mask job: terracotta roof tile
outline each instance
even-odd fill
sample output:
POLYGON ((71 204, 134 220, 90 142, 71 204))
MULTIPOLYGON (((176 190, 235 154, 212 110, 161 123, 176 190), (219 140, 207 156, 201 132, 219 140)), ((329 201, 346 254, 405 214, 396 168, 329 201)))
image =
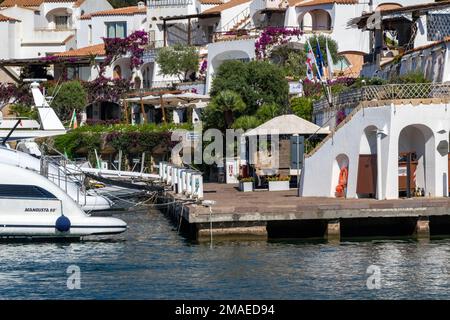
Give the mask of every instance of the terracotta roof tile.
POLYGON ((332 3, 339 4, 358 4, 358 0, 288 0, 290 6, 301 7, 312 6, 326 4, 334 4, 332 3))
POLYGON ((225 10, 242 4, 250 2, 252 0, 231 0, 227 2, 214 7, 204 11, 203 13, 207 14, 212 13, 220 13, 225 10))
POLYGON ((19 22, 19 20, 5 16, 1 14, 0 15, 0 22, 19 22))
POLYGON ((200 3, 204 5, 219 5, 225 3, 221 0, 200 0, 200 3))
POLYGON ((55 56, 60 57, 76 57, 97 56, 102 56, 106 54, 104 44, 97 44, 99 45, 95 45, 71 50, 68 51, 55 54, 55 56))
POLYGON ((81 19, 89 19, 96 16, 103 16, 124 15, 146 14, 146 8, 139 8, 136 6, 129 6, 131 7, 126 7, 108 10, 99 11, 89 14, 81 16, 81 19))
POLYGON ((45 2, 50 3, 58 3, 56 2, 62 3, 81 2, 81 4, 84 0, 32 0, 4 0, 4 1, 0 3, 0 7, 11 7, 17 5, 17 6, 30 7, 37 7, 41 5, 41 4, 45 2))

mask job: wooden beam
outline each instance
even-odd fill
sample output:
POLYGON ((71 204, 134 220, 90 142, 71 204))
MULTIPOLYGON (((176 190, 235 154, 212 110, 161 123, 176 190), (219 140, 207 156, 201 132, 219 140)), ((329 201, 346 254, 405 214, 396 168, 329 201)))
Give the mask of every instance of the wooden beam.
POLYGON ((188 35, 188 44, 190 47, 191 43, 191 18, 188 18, 188 31, 187 29, 188 35))
POLYGON ((142 118, 142 124, 145 124, 146 121, 145 116, 145 110, 143 101, 142 96, 141 94, 140 97, 140 103, 142 118))
POLYGON ((164 47, 168 46, 167 45, 167 29, 166 20, 164 20, 163 23, 163 34, 164 47))
POLYGON ((162 116, 164 124, 168 123, 167 122, 165 111, 163 97, 162 99, 162 94, 160 94, 160 103, 162 112, 162 116))

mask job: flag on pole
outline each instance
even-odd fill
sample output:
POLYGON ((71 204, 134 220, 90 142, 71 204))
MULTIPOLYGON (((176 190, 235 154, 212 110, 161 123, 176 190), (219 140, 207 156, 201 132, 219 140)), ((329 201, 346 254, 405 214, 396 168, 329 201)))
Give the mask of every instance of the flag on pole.
POLYGON ((326 38, 326 50, 327 60, 328 68, 329 78, 332 78, 334 72, 333 61, 330 50, 329 51, 328 42, 326 38))
POLYGON ((69 128, 76 129, 78 128, 78 123, 75 109, 74 109, 71 120, 69 126, 69 128))
POLYGON ((315 80, 314 79, 313 64, 314 59, 314 55, 312 52, 312 50, 309 44, 309 42, 307 42, 306 45, 306 59, 305 63, 307 68, 306 73, 307 71, 307 78, 311 81, 315 80))
POLYGON ((314 76, 313 71, 310 64, 306 63, 306 67, 307 67, 306 71, 306 75, 308 79, 308 80, 312 81, 314 80, 314 76))
POLYGON ((320 74, 320 78, 323 79, 324 79, 324 61, 320 46, 318 39, 319 38, 316 38, 317 44, 316 53, 316 57, 318 72, 320 74))
POLYGON ((317 71, 318 80, 322 81, 322 79, 317 63, 316 58, 312 49, 312 47, 309 41, 309 39, 307 39, 307 44, 306 42, 307 50, 306 48, 307 54, 307 59, 306 63, 310 65, 311 70, 313 70, 313 67, 315 64, 317 71))

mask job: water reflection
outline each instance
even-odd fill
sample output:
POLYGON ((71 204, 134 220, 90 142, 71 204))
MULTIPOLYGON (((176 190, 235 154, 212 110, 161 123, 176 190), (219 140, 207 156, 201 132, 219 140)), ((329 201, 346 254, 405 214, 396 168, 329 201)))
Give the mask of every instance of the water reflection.
POLYGON ((273 241, 265 242, 234 242, 216 243, 212 249, 207 245, 194 245, 173 231, 173 226, 159 212, 127 212, 117 216, 130 223, 129 232, 109 240, 96 239, 77 243, 0 244, 0 298, 54 298, 71 299, 76 298, 99 299, 285 299, 366 299, 385 298, 389 299, 450 298, 447 266, 450 258, 450 241, 444 240, 421 243, 410 241, 383 241, 345 242, 338 245, 330 245, 320 242, 273 241), (66 288, 67 268, 71 265, 78 265, 81 269, 81 290, 71 291, 66 288), (368 290, 366 284, 369 274, 365 273, 370 265, 378 265, 381 271, 381 290, 368 290))

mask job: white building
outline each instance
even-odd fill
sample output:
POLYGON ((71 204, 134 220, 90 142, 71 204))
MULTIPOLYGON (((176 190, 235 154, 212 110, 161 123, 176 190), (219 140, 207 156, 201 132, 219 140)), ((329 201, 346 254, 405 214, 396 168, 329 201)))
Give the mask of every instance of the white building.
POLYGON ((379 25, 368 25, 366 21, 370 18, 366 15, 353 19, 352 24, 362 30, 369 30, 374 40, 370 53, 366 57, 361 74, 366 77, 371 77, 375 76, 386 79, 412 72, 422 72, 427 79, 434 82, 444 82, 450 80, 444 72, 448 57, 446 44, 450 33, 450 4, 446 2, 437 2, 418 5, 392 8, 392 6, 383 11, 379 12, 379 25))
POLYGON ((77 47, 77 32, 80 27, 80 17, 85 14, 99 10, 112 8, 107 0, 62 0, 58 1, 44 0, 29 1, 13 0, 5 0, 0 5, 0 14, 12 19, 19 20, 14 23, 9 22, 9 37, 1 39, 8 39, 8 43, 0 48, 0 56, 3 59, 20 59, 44 57, 53 53, 69 50, 77 47))
MULTIPOLYGON (((349 21, 364 14, 373 15, 376 11, 435 1, 431 0, 366 1, 360 0, 232 0, 225 4, 204 12, 221 11, 221 31, 225 32, 236 31, 240 29, 263 28, 269 26, 292 28, 299 28, 304 34, 299 40, 292 39, 303 44, 309 36, 316 34, 321 34, 329 36, 337 42, 339 49, 339 54, 345 58, 342 74, 354 76, 358 76, 364 61, 364 56, 371 51, 371 34, 348 26, 349 21)), ((253 39, 247 40, 248 44, 243 47, 242 36, 237 36, 239 41, 232 41, 232 36, 226 36, 219 40, 227 40, 226 50, 223 50, 225 45, 218 43, 211 43, 208 48, 208 61, 223 61, 229 59, 242 59, 244 55, 248 59, 253 59, 254 55, 246 55, 247 48, 257 37, 253 31, 253 39), (217 59, 215 55, 221 55, 217 59)), ((208 73, 208 87, 211 83, 211 78, 219 65, 218 63, 210 63, 208 73)))
MULTIPOLYGON (((349 198, 374 197, 381 199, 396 199, 401 194, 419 195, 430 197, 449 197, 450 175, 449 139, 450 117, 448 110, 450 87, 448 83, 450 70, 449 39, 450 4, 445 2, 390 8, 380 12, 380 28, 374 28, 375 40, 370 53, 374 59, 365 63, 363 72, 389 79, 414 72, 423 74, 431 83, 369 85, 349 90, 333 97, 331 109, 325 99, 314 104, 314 114, 316 125, 332 127, 333 131, 318 147, 307 155, 303 174, 302 191, 303 196, 323 196, 328 197, 343 196, 349 198), (384 43, 392 29, 395 29, 389 45, 384 43), (348 171, 345 185, 340 180, 340 175, 348 171), (337 189, 346 190, 340 194, 337 189)), ((352 21, 365 29, 367 14, 352 21)))
POLYGON ((394 100, 387 98, 372 102, 361 102, 353 111, 318 148, 306 157, 302 185, 302 196, 311 196, 335 197, 341 171, 345 168, 349 172, 343 196, 347 198, 374 197, 381 199, 395 199, 399 197, 400 192, 407 192, 407 179, 409 175, 411 193, 418 189, 425 196, 438 197, 449 196, 449 147, 450 115, 447 109, 449 86, 439 84, 433 85, 417 84, 415 85, 399 85, 381 86, 375 89, 380 94, 390 89, 402 94, 394 100), (430 94, 439 90, 441 94, 430 94), (408 171, 408 160, 411 164, 408 171), (406 159, 410 154, 410 160, 406 159))

